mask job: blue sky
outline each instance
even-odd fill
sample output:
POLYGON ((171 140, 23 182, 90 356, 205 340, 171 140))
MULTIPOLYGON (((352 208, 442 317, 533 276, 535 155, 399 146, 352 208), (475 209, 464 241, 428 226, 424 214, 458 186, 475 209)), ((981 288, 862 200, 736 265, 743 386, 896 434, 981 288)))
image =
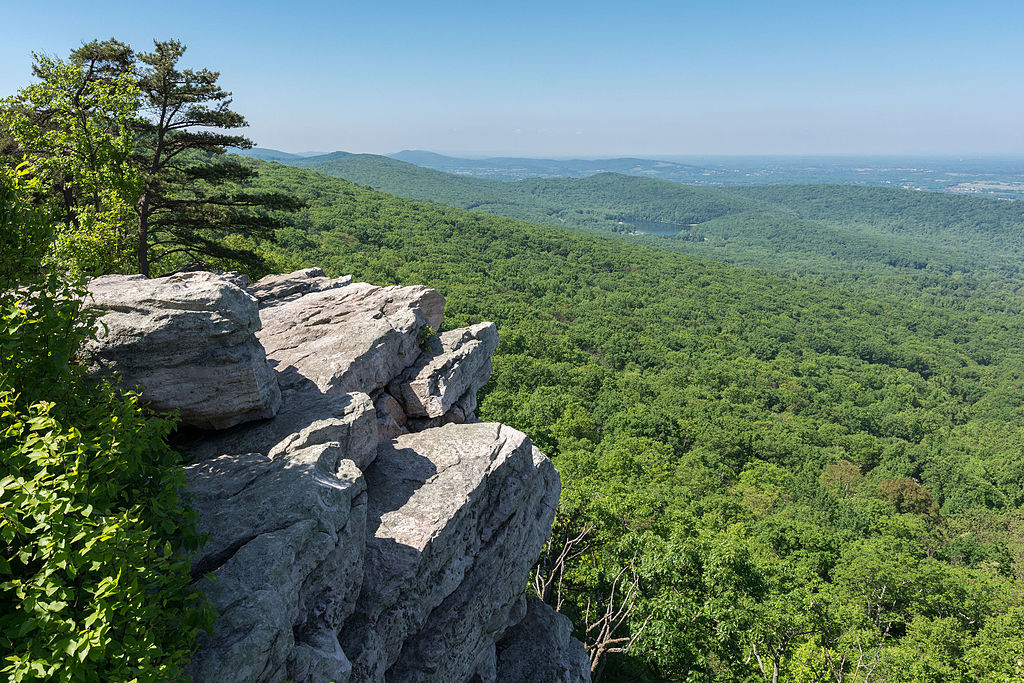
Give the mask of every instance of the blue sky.
POLYGON ((0 0, 0 94, 8 95, 30 81, 31 51, 61 56, 85 40, 114 36, 143 49, 155 38, 178 38, 189 46, 185 62, 217 70, 251 125, 248 134, 261 146, 293 151, 345 151, 385 153, 411 148, 453 153, 564 156, 727 154, 822 154, 957 155, 1024 154, 1024 1, 918 2, 913 0, 706 2, 384 2, 193 2, 164 3, 49 1, 43 16, 28 3, 0 0))

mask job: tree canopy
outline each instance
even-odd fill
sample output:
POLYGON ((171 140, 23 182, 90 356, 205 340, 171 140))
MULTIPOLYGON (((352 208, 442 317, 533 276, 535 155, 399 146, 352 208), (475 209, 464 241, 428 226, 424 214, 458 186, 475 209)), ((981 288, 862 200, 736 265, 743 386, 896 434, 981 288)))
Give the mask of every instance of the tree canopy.
POLYGON ((186 48, 178 41, 156 41, 152 52, 137 53, 129 46, 114 40, 88 42, 72 52, 68 61, 36 55, 33 73, 40 80, 6 101, 0 113, 7 156, 15 163, 28 158, 49 175, 53 191, 48 193, 54 219, 62 222, 57 248, 84 273, 167 271, 190 262, 217 259, 259 267, 252 239, 271 237, 275 228, 283 226, 278 212, 298 209, 295 199, 283 193, 249 190, 255 170, 223 155, 228 147, 245 148, 253 145, 246 137, 229 132, 247 125, 243 116, 231 109, 230 94, 218 85, 219 73, 205 69, 189 69, 178 66, 186 48))
MULTIPOLYGON (((428 284, 446 295, 446 328, 495 319, 501 338, 490 382, 481 393, 479 416, 521 428, 550 456, 561 473, 563 496, 552 540, 532 582, 538 593, 572 618, 595 659, 595 672, 611 680, 821 681, 1012 680, 1018 673, 1024 632, 1014 618, 1024 606, 1024 498, 1021 491, 1024 402, 1017 387, 1024 372, 1017 284, 991 276, 924 289, 916 272, 865 274, 836 259, 837 282, 719 264, 663 250, 404 199, 296 168, 252 162, 261 169, 259 183, 300 195, 308 204, 267 248, 284 268, 316 265, 378 284, 428 284)), ((974 199, 941 196, 932 211, 950 218, 942 204, 974 199)))

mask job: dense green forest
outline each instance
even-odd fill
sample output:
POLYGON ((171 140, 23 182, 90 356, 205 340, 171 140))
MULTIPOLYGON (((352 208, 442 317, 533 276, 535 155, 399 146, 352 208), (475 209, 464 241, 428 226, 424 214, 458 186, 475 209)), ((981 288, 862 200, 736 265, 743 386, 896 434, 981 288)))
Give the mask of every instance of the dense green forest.
POLYGON ((710 189, 615 175, 500 183, 452 176, 365 154, 305 161, 312 169, 224 157, 225 148, 252 144, 226 132, 245 125, 212 71, 179 69, 183 45, 169 40, 142 54, 116 41, 85 44, 67 61, 37 56, 36 83, 0 105, 0 548, 0 669, 11 680, 177 680, 210 613, 188 588, 188 549, 198 541, 181 497, 180 457, 166 443, 173 423, 146 412, 132 393, 86 381, 74 351, 96 326, 81 309, 84 276, 108 272, 166 273, 199 257, 207 267, 243 268, 251 277, 311 265, 378 284, 427 284, 446 295, 446 328, 493 319, 502 337, 478 414, 524 430, 560 469, 564 491, 552 537, 528 588, 574 620, 577 636, 599 653, 597 676, 618 681, 1015 681, 1024 678, 1024 332, 1020 267, 1024 214, 1018 204, 878 189, 831 186, 710 189), (366 184, 443 203, 396 197, 366 184), (673 227, 643 235, 637 223, 673 227))
POLYGON ((260 185, 300 196, 308 205, 271 248, 281 268, 312 264, 377 283, 426 283, 446 294, 449 328, 489 318, 498 322, 502 340, 481 403, 480 418, 506 422, 527 432, 561 469, 565 491, 554 542, 585 549, 563 571, 562 609, 583 626, 587 601, 601 605, 628 578, 636 596, 627 628, 639 635, 628 654, 610 655, 605 675, 614 680, 844 680, 1012 680, 1024 671, 1024 490, 1024 449, 1020 299, 1008 288, 968 306, 955 305, 942 293, 905 298, 885 279, 860 281, 855 291, 820 281, 722 265, 663 250, 401 199, 304 170, 260 163, 260 185))
POLYGON ((581 179, 563 178, 529 179, 511 183, 448 174, 386 157, 338 153, 306 159, 289 157, 282 163, 311 169, 399 195, 541 224, 618 237, 701 257, 799 275, 841 276, 838 280, 849 282, 865 275, 914 279, 911 290, 944 283, 952 276, 962 285, 974 285, 973 279, 1019 280, 1024 249, 1024 204, 1014 202, 885 188, 836 185, 805 185, 715 188, 690 186, 653 179, 605 173, 581 179))

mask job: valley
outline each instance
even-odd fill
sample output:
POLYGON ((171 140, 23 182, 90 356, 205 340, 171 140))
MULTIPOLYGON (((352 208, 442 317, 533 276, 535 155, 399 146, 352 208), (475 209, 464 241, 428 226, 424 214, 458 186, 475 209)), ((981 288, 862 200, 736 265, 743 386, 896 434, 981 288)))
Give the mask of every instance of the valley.
POLYGON ((627 657, 609 658, 607 674, 615 680, 761 680, 744 648, 777 647, 787 676, 830 665, 869 642, 888 677, 915 670, 937 624, 949 629, 945 646, 971 649, 956 671, 987 671, 1016 646, 1022 613, 1024 430, 1022 298, 1012 257, 990 264, 991 242, 1016 245, 1021 231, 1001 203, 905 192, 909 205, 892 206, 893 192, 860 188, 750 188, 674 206, 679 215, 707 215, 765 201, 786 207, 767 233, 755 210, 709 219, 694 228, 741 243, 750 267, 698 258, 617 235, 608 237, 535 225, 434 203, 401 199, 303 169, 260 163, 260 187, 292 191, 308 203, 268 253, 278 271, 313 263, 378 284, 422 282, 445 294, 450 327, 494 319, 501 335, 491 380, 481 393, 480 418, 505 422, 529 434, 562 472, 563 495, 553 543, 557 549, 581 536, 592 553, 564 570, 565 613, 582 621, 587 600, 606 599, 609 581, 624 572, 643 587, 630 625, 652 628, 627 657), (845 227, 848 241, 838 247, 815 233, 826 215, 845 227), (924 264, 884 262, 897 246, 924 264), (945 273, 931 261, 941 257, 958 270, 945 273), (974 230, 948 230, 974 216, 974 230), (886 226, 885 216, 907 222, 902 230, 886 226), (904 587, 891 601, 878 598, 898 585, 904 587), (786 245, 787 261, 777 264, 778 245, 786 245), (709 230, 728 218, 729 233, 709 230))
POLYGON ((720 188, 701 187, 610 173, 581 178, 555 178, 502 182, 444 173, 381 156, 339 153, 322 157, 287 159, 287 163, 374 187, 396 195, 561 228, 633 241, 680 253, 792 275, 841 280, 848 284, 887 278, 909 295, 920 289, 985 286, 991 282, 1022 281, 1024 203, 885 188, 844 185, 772 185, 720 188), (632 230, 629 223, 669 224, 680 229, 632 230))
POLYGON ((1024 148, 1018 3, 585 3, 349 3, 216 5, 199 12, 113 1, 5 7, 0 139, 0 679, 21 682, 404 683, 1006 683, 1024 681, 1024 148))

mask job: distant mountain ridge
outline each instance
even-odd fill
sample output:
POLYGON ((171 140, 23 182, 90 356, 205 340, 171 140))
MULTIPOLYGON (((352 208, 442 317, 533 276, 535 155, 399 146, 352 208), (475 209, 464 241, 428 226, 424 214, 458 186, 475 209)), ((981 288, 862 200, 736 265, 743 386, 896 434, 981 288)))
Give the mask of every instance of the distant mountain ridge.
POLYGON ((291 153, 273 149, 256 147, 244 150, 238 149, 229 149, 230 152, 244 156, 258 159, 266 161, 275 161, 282 162, 293 159, 300 159, 312 156, 319 156, 321 153, 291 153))
POLYGON ((827 273, 868 270, 876 273, 915 272, 927 269, 938 278, 958 271, 1024 274, 1023 203, 890 188, 850 185, 778 185, 718 187, 699 186, 608 172, 577 178, 530 178, 512 182, 448 173, 385 156, 339 152, 307 158, 280 158, 282 164, 313 170, 396 195, 551 226, 616 237, 724 262, 796 273, 827 273))
MULTIPOLYGON (((744 157, 723 156, 638 158, 632 157, 564 160, 520 157, 461 158, 420 150, 405 150, 385 156, 422 167, 466 177, 509 182, 531 178, 582 178, 602 173, 615 173, 701 186, 748 186, 755 185, 834 184, 887 187, 1019 200, 1024 198, 1024 158, 911 158, 818 156, 744 157)), ((285 163, 294 158, 329 160, 333 155, 305 153, 294 154, 258 148, 239 152, 246 156, 285 163)))
POLYGON ((581 178, 608 172, 682 182, 693 182, 713 176, 717 172, 698 166, 668 161, 637 158, 579 159, 560 160, 511 157, 499 157, 480 159, 457 158, 420 150, 405 150, 386 156, 410 163, 450 173, 506 181, 537 177, 558 177, 581 178))
POLYGON ((1014 199, 1024 199, 1024 158, 917 158, 830 156, 713 156, 640 158, 636 157, 561 160, 505 157, 478 159, 452 157, 425 151, 406 150, 388 156, 422 166, 455 174, 503 181, 555 177, 579 178, 608 172, 703 186, 750 186, 755 185, 832 184, 874 186, 1014 199))
POLYGON ((280 163, 339 177, 402 197, 439 202, 450 206, 548 225, 601 234, 630 232, 629 222, 662 222, 681 227, 752 209, 757 203, 727 195, 723 188, 702 187, 607 172, 580 177, 529 178, 511 182, 443 172, 385 156, 337 152, 314 157, 281 159, 280 163))
POLYGON ((395 154, 383 155, 356 154, 340 151, 323 154, 302 154, 257 147, 247 150, 233 150, 238 154, 267 161, 286 163, 297 160, 320 164, 350 157, 386 157, 425 168, 459 175, 492 180, 513 181, 531 178, 582 178, 602 173, 618 173, 685 183, 697 183, 705 181, 721 171, 670 161, 635 158, 583 159, 562 160, 501 157, 482 159, 458 158, 420 150, 404 150, 395 154))

